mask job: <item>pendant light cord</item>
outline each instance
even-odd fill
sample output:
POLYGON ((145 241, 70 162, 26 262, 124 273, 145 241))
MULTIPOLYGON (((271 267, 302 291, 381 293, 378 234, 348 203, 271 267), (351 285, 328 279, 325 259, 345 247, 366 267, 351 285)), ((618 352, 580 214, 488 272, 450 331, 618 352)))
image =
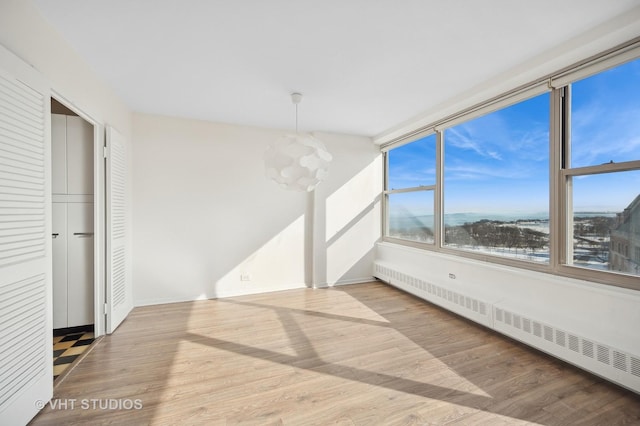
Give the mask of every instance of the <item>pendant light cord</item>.
POLYGON ((295 106, 295 126, 296 134, 298 134, 298 105, 301 101, 303 96, 299 93, 295 92, 291 94, 291 99, 295 106))

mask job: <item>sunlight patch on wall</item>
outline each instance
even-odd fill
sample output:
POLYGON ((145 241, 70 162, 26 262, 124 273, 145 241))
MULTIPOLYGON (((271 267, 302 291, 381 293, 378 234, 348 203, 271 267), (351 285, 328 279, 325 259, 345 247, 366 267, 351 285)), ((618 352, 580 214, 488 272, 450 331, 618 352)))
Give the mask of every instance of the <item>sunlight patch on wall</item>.
POLYGON ((325 238, 327 254, 326 279, 328 285, 339 283, 348 272, 370 257, 374 246, 380 235, 380 162, 377 158, 327 198, 326 203, 326 225, 325 238))
POLYGON ((288 226, 277 234, 261 247, 248 256, 214 283, 214 297, 222 297, 232 295, 256 293, 262 291, 282 290, 288 288, 298 288, 304 286, 304 271, 305 265, 304 250, 305 228, 305 216, 301 215, 288 226))
POLYGON ((379 194, 376 190, 380 184, 381 179, 380 174, 380 161, 376 159, 329 196, 326 202, 326 241, 328 242, 346 227, 355 219, 356 219, 368 208, 370 208, 372 203, 379 194))
POLYGON ((366 212, 364 216, 360 216, 358 220, 341 232, 340 237, 332 241, 332 244, 327 247, 327 283, 330 285, 336 284, 351 269, 358 264, 358 262, 372 252, 374 246, 378 238, 378 234, 375 229, 379 221, 379 203, 374 203, 374 208, 366 212))

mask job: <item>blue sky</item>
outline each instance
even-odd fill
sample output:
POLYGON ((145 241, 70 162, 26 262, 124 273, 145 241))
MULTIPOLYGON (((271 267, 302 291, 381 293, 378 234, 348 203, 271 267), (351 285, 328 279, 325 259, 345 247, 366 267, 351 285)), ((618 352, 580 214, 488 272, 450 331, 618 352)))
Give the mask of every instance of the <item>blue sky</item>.
MULTIPOLYGON (((549 139, 549 94, 545 93, 531 99, 445 130, 445 213, 539 213, 548 211, 549 139)), ((640 160, 640 59, 572 84, 572 166, 576 167, 623 161, 640 160)), ((622 211, 640 192, 640 171, 574 178, 574 211, 622 211)), ((431 135, 420 141, 392 150, 389 155, 390 177, 389 188, 399 188, 435 184, 435 136, 431 135)), ((418 205, 411 210, 421 210, 418 205)), ((404 197, 408 204, 410 197, 404 197)))
MULTIPOLYGON (((577 167, 604 164, 611 161, 618 162, 640 160, 640 60, 636 60, 573 84, 572 91, 572 166, 577 167)), ((598 210, 621 211, 640 193, 640 171, 627 172, 574 178, 574 198, 575 210, 598 210)))
POLYGON ((548 198, 549 108, 549 94, 545 93, 534 98, 445 130, 445 213, 469 212, 536 213, 547 211, 548 198))

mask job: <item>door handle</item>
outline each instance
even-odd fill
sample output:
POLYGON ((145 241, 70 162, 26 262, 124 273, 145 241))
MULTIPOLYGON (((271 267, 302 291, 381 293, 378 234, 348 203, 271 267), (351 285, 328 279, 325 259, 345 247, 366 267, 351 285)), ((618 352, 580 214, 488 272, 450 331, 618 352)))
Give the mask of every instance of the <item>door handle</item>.
POLYGON ((72 234, 75 236, 77 236, 81 238, 86 238, 91 237, 95 234, 93 232, 89 232, 85 233, 81 232, 77 232, 72 234))
POLYGON ((57 238, 59 235, 59 233, 52 233, 52 238, 57 238))

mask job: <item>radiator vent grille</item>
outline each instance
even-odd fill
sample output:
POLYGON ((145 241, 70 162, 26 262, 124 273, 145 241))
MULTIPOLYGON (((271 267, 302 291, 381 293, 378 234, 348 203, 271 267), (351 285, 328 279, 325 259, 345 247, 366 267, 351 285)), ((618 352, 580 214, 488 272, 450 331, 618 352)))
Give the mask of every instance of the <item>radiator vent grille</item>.
POLYGON ((582 344, 582 351, 583 355, 588 356, 586 357, 593 358, 594 356, 594 347, 593 343, 585 339, 583 339, 582 344))
POLYGON ((376 264, 375 269, 376 276, 387 277, 392 284, 401 284, 402 287, 409 287, 408 290, 419 295, 425 294, 428 295, 427 299, 433 300, 435 297, 449 302, 467 310, 483 316, 488 317, 490 310, 486 302, 466 296, 449 289, 432 284, 413 276, 399 272, 393 269, 376 264))
POLYGON ((494 307, 494 316, 496 323, 501 323, 520 330, 526 333, 551 343, 559 347, 564 348, 582 356, 635 376, 640 378, 640 359, 624 352, 610 347, 606 345, 583 338, 576 335, 554 327, 550 325, 541 323, 498 307, 494 307))
POLYGON ((609 352, 610 352, 609 348, 599 344, 597 346, 597 360, 605 364, 610 364, 610 356, 609 352))
POLYGON ((521 318, 519 315, 515 314, 513 316, 513 326, 519 329, 521 329, 521 318))
POLYGON ((614 368, 624 371, 628 371, 627 362, 627 358, 626 354, 623 353, 616 350, 614 350, 613 353, 613 364, 614 368))
POLYGON ((569 334, 569 346, 568 344, 569 349, 573 351, 578 353, 580 352, 579 345, 579 339, 576 335, 569 334))
POLYGON ((631 359, 631 369, 630 367, 631 373, 635 376, 640 377, 640 359, 632 356, 631 359))
POLYGON ((542 328, 540 324, 540 323, 534 321, 533 326, 533 334, 538 337, 542 337, 542 328))

